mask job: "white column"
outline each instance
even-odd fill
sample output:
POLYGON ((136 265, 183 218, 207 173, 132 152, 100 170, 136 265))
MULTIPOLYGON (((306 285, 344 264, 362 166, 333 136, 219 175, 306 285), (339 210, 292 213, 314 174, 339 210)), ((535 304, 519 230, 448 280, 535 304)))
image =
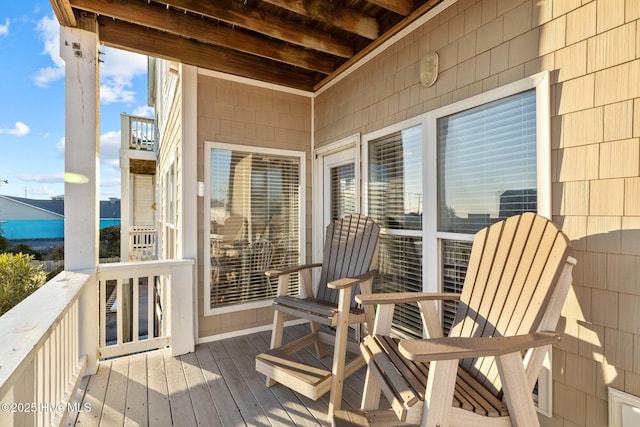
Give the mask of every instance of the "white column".
POLYGON ((130 189, 130 164, 128 152, 130 151, 129 144, 131 137, 130 120, 129 116, 125 114, 121 114, 121 139, 120 156, 121 182, 121 212, 120 216, 121 220, 120 227, 121 225, 121 241, 120 256, 121 262, 129 262, 129 232, 132 220, 132 215, 130 189))
MULTIPOLYGON (((180 229, 179 235, 181 239, 178 249, 177 258, 182 259, 189 259, 196 260, 198 252, 198 232, 197 203, 198 199, 197 176, 197 67, 182 64, 181 69, 182 95, 182 166, 181 198, 182 206, 180 229)), ((178 307, 172 303, 173 328, 179 325, 181 338, 179 346, 175 334, 176 328, 172 332, 172 354, 177 355, 193 351, 198 337, 198 330, 197 315, 198 311, 197 290, 197 269, 193 267, 191 281, 181 282, 190 285, 188 289, 185 285, 179 289, 172 282, 172 292, 179 292, 172 299, 178 296, 182 300, 183 310, 182 318, 177 318, 178 307)))
POLYGON ((65 247, 65 269, 74 271, 95 268, 98 262, 99 210, 99 91, 98 38, 97 33, 76 28, 60 27, 60 49, 61 57, 65 62, 65 247))
MULTIPOLYGON (((87 29, 60 27, 60 54, 65 64, 65 270, 95 272, 98 264, 99 220, 99 79, 97 26, 94 18, 77 22, 87 29)), ((97 285, 87 288, 81 297, 79 311, 79 338, 80 354, 87 356, 87 374, 95 373, 97 369, 98 351, 98 300, 97 285)))

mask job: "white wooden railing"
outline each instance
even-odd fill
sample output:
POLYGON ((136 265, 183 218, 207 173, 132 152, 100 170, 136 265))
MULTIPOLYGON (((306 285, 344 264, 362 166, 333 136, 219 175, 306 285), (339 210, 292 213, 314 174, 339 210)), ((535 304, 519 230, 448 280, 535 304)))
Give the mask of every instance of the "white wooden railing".
POLYGON ((181 349, 193 344, 194 331, 192 326, 193 306, 192 292, 193 260, 170 260, 168 261, 133 262, 110 264, 102 264, 98 267, 100 328, 99 335, 99 357, 104 358, 164 347, 171 345, 174 354, 181 354, 181 349), (180 334, 171 334, 177 328, 181 329, 180 334))
POLYGON ((83 351, 81 325, 86 319, 81 312, 80 304, 91 292, 91 284, 95 282, 95 275, 63 272, 0 318, 0 426, 39 426, 60 425, 69 411, 78 410, 70 404, 87 366, 87 356, 83 351))
POLYGON ((129 230, 129 261, 148 261, 157 259, 156 232, 155 227, 145 226, 132 226, 129 230))
POLYGON ((57 426, 64 423, 68 412, 77 412, 83 410, 74 399, 82 375, 96 373, 98 359, 154 348, 170 346, 172 355, 179 355, 194 351, 195 342, 194 289, 194 260, 172 260, 167 261, 103 264, 86 273, 64 271, 0 318, 0 426, 57 426), (116 338, 114 343, 106 343, 106 281, 114 281, 117 295, 123 295, 124 283, 131 284, 131 306, 130 339, 126 342, 123 324, 124 309, 117 310, 116 338), (151 319, 160 313, 161 317, 157 334, 143 334, 138 326, 142 311, 151 319), (153 297, 141 298, 141 284, 146 282, 148 289, 154 287, 153 297))
POLYGON ((132 149, 148 151, 154 151, 156 147, 155 134, 155 123, 154 119, 134 116, 128 116, 128 122, 129 148, 132 149))

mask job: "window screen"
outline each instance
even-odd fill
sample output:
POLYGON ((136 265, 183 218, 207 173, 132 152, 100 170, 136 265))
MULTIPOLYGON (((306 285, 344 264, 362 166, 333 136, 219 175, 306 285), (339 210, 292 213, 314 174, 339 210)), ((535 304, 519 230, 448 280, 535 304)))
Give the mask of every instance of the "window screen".
MULTIPOLYGON (((210 291, 211 308, 273 298, 276 291, 276 283, 264 275, 266 269, 298 264, 300 255, 300 158, 213 148, 211 152, 210 191, 210 291)), ((290 282, 290 293, 297 294, 299 281, 296 274, 290 282)))

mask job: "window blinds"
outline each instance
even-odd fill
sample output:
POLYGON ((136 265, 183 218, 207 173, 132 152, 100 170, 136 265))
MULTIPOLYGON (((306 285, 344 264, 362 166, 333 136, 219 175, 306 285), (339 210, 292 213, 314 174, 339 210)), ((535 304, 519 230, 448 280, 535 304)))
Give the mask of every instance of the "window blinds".
MULTIPOLYGON (((296 157, 280 156, 219 149, 211 149, 210 239, 211 285, 211 307, 269 299, 275 297, 276 283, 264 275, 266 269, 299 264, 300 244, 300 159, 296 157)), ((290 292, 295 295, 298 291, 298 276, 290 281, 290 292)))
POLYGON ((330 175, 330 183, 331 187, 330 192, 331 197, 330 204, 330 210, 331 222, 344 216, 355 212, 356 199, 355 198, 355 167, 354 163, 349 163, 343 165, 331 168, 330 175))
POLYGON ((527 211, 536 211, 536 113, 535 90, 531 90, 452 115, 437 120, 438 209, 438 231, 472 234, 496 221, 527 211))
MULTIPOLYGON (((537 211, 537 154, 536 131, 536 95, 534 89, 452 115, 437 120, 438 213, 438 231, 471 234, 502 219, 528 211, 537 211)), ((467 269, 472 243, 467 241, 441 240, 441 279, 444 292, 461 292, 467 269)), ((456 302, 445 302, 443 306, 443 326, 447 334, 455 318, 456 302)))
MULTIPOLYGON (((368 214, 383 227, 380 240, 379 253, 379 274, 374 282, 374 292, 397 292, 422 291, 422 238, 415 232, 422 229, 422 132, 421 125, 393 133, 369 142, 368 214)), ((403 304, 395 308, 393 324, 395 329, 408 335, 421 336, 421 324, 420 315, 415 305, 403 304)))

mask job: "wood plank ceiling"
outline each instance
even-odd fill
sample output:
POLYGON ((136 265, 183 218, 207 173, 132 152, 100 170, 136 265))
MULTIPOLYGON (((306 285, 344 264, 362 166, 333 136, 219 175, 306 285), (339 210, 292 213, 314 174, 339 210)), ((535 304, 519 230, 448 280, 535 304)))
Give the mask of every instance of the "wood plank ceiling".
POLYGON ((74 27, 89 19, 97 19, 100 41, 105 45, 244 77, 308 91, 316 91, 362 57, 433 7, 442 0, 49 0, 61 25, 74 27))

